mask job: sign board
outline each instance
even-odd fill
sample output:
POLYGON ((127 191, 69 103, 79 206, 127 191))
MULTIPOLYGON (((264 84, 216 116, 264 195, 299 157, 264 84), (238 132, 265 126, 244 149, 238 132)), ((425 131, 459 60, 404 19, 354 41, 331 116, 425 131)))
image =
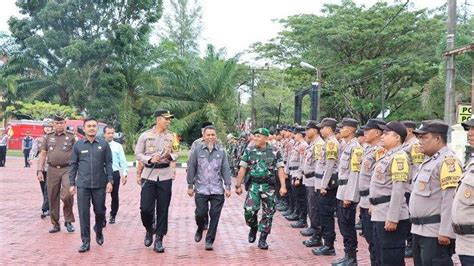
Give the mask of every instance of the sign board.
POLYGON ((458 104, 458 110, 457 123, 461 123, 470 119, 472 114, 472 106, 469 104, 458 104))

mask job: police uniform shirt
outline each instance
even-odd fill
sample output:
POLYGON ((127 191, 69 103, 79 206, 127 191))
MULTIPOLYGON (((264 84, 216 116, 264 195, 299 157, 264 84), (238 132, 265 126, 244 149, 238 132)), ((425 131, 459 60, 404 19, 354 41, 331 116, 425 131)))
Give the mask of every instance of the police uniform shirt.
POLYGON ((39 145, 39 150, 47 152, 47 162, 49 166, 54 167, 66 166, 69 165, 73 146, 76 142, 73 134, 64 131, 58 134, 54 132, 47 134, 44 139, 39 145))
POLYGON ((371 220, 379 222, 389 221, 397 223, 401 220, 409 219, 409 213, 407 204, 404 195, 408 188, 409 172, 408 156, 400 146, 388 152, 379 160, 372 175, 371 179, 369 195, 370 198, 378 198, 384 196, 391 196, 390 201, 372 206, 372 216, 371 220))
POLYGON ((348 200, 354 202, 358 202, 360 197, 359 195, 358 182, 358 175, 360 171, 360 162, 363 154, 363 150, 360 144, 358 143, 357 138, 353 138, 346 144, 343 150, 339 159, 338 174, 338 182, 347 182, 343 185, 339 184, 337 191, 336 198, 340 200, 348 200))
MULTIPOLYGON (((420 146, 418 138, 414 137, 411 138, 411 139, 407 141, 402 145, 402 149, 408 154, 410 169, 410 182, 408 183, 412 184, 412 181, 415 175, 418 171, 419 167, 423 162, 425 158, 424 154, 420 152, 420 146)), ((412 189, 412 185, 408 187, 409 191, 410 193, 412 189)))
POLYGON ((319 136, 309 144, 305 149, 303 165, 302 167, 304 176, 303 181, 304 186, 315 186, 315 168, 318 161, 320 159, 322 147, 324 143, 323 139, 319 136), (309 175, 309 178, 306 176, 309 175))
MULTIPOLYGON (((474 160, 472 157, 466 165, 465 170, 458 187, 453 201, 452 212, 452 222, 457 225, 474 225, 474 160)), ((456 234, 456 253, 459 255, 463 255, 474 256, 474 234, 456 234)))
POLYGON ((284 169, 286 174, 290 174, 289 165, 290 160, 291 152, 294 147, 296 143, 295 143, 294 139, 291 138, 290 137, 284 147, 286 156, 286 162, 285 167, 284 169))
POLYGON ((324 147, 324 157, 320 159, 324 161, 323 176, 321 182, 321 189, 327 189, 330 181, 333 174, 337 174, 338 170, 338 166, 340 151, 340 145, 334 135, 331 135, 326 141, 324 147))
POLYGON ((302 169, 300 169, 301 164, 304 153, 305 150, 308 145, 303 139, 299 141, 295 141, 294 147, 293 148, 290 153, 289 158, 288 164, 289 168, 289 172, 292 177, 297 177, 299 178, 302 172, 302 169))
POLYGON ((446 236, 451 238, 455 238, 451 223, 451 209, 455 192, 459 179, 462 174, 462 169, 452 150, 445 146, 431 157, 427 157, 420 166, 419 170, 414 179, 413 186, 413 190, 410 198, 409 207, 411 217, 425 217, 435 215, 441 215, 441 223, 433 223, 420 225, 412 224, 411 233, 427 237, 436 237, 440 235, 446 236))
MULTIPOLYGON (((370 186, 370 181, 376 165, 377 161, 381 159, 385 152, 385 150, 383 147, 376 145, 372 146, 369 146, 364 153, 361 164, 361 170, 360 170, 358 183, 359 187, 359 192, 364 192, 368 193, 370 186)), ((359 207, 367 209, 370 207, 369 196, 368 194, 365 196, 360 196, 359 207)))
POLYGON ((175 135, 169 130, 159 133, 155 133, 153 128, 142 133, 139 138, 135 150, 135 155, 137 160, 145 164, 145 167, 141 176, 144 179, 148 179, 154 181, 163 181, 172 179, 173 175, 172 169, 169 167, 159 168, 147 167, 151 158, 156 155, 160 155, 160 159, 157 164, 165 165, 177 159, 179 155, 179 144, 175 138, 175 135))

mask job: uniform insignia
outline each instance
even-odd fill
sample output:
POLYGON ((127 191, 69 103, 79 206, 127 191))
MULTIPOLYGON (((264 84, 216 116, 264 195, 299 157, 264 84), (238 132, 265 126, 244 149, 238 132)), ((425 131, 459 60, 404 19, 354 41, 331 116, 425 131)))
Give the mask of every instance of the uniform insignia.
POLYGON ((466 198, 470 198, 471 196, 471 190, 468 188, 467 187, 464 191, 464 197, 466 198))
POLYGON ((369 172, 370 170, 370 164, 371 166, 370 161, 365 161, 364 164, 364 168, 365 172, 369 172))
POLYGON ((395 155, 392 161, 391 169, 392 181, 401 182, 406 182, 408 181, 409 169, 408 161, 405 154, 401 153, 395 155))
POLYGON ((385 154, 385 149, 381 147, 379 147, 375 152, 375 157, 376 161, 379 161, 385 154))
POLYGON ((412 146, 410 154, 413 160, 414 165, 415 164, 419 164, 423 163, 425 156, 424 154, 420 152, 421 146, 420 144, 414 144, 412 146))
POLYGON ((363 154, 363 150, 361 147, 357 147, 352 150, 351 160, 350 162, 351 172, 360 172, 360 168, 361 161, 363 154))
POLYGON ((326 160, 336 160, 338 155, 337 144, 335 142, 331 141, 330 140, 327 144, 326 153, 326 160))
POLYGON ((148 148, 149 152, 153 152, 154 150, 154 146, 153 148, 152 146, 148 148))
POLYGON ((315 144, 314 149, 314 155, 313 155, 315 159, 315 160, 319 160, 321 159, 322 145, 323 144, 315 144))
POLYGON ((444 159, 441 169, 440 174, 440 178, 441 188, 443 189, 452 188, 456 188, 458 184, 459 179, 461 178, 462 172, 461 166, 459 164, 453 157, 448 157, 444 159))

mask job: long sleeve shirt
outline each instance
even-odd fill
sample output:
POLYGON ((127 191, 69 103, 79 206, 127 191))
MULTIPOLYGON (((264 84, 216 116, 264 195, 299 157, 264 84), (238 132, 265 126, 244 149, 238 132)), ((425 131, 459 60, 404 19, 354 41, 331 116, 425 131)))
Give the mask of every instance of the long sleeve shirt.
POLYGON ((231 173, 229 164, 225 150, 218 144, 214 144, 210 151, 208 146, 203 143, 199 145, 196 145, 194 151, 190 154, 189 163, 187 169, 187 181, 189 188, 194 188, 197 194, 209 195, 224 194, 223 183, 226 190, 230 190, 231 184, 231 173))
POLYGON ((114 141, 110 141, 109 144, 112 154, 112 167, 113 171, 119 171, 123 176, 127 176, 128 174, 128 167, 127 162, 124 151, 122 145, 114 141))

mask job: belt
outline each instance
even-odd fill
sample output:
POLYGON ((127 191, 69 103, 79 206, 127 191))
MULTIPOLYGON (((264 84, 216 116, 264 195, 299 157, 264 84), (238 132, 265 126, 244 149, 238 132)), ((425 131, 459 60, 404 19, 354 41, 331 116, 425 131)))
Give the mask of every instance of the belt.
POLYGON ((297 170, 300 168, 297 166, 292 166, 294 167, 289 167, 289 170, 297 170))
POLYGON ((441 221, 441 216, 438 214, 429 216, 421 217, 411 217, 410 220, 412 224, 419 225, 427 224, 440 223, 441 221))
POLYGON ((382 197, 373 198, 369 198, 369 200, 372 205, 376 205, 388 202, 390 202, 391 196, 380 196, 382 197))
POLYGON ((362 196, 368 196, 369 194, 369 190, 367 189, 368 190, 359 191, 359 195, 362 196))
POLYGON ((48 166, 59 169, 64 168, 69 166, 69 164, 63 165, 56 165, 48 164, 48 166))
POLYGON ((257 179, 252 179, 252 182, 258 184, 265 184, 269 183, 269 180, 264 180, 266 179, 261 180, 257 179))
POLYGON ((303 175, 306 176, 304 177, 309 179, 315 177, 315 173, 313 172, 303 175))
POLYGON ((323 177, 323 175, 321 174, 315 174, 315 177, 318 179, 322 179, 323 177))
POLYGON ((458 224, 452 224, 453 230, 456 234, 463 235, 470 235, 474 234, 474 224, 462 224, 464 225, 458 224))
POLYGON ((337 181, 338 185, 347 185, 348 183, 348 179, 338 179, 337 181))
POLYGON ((166 168, 170 166, 170 164, 168 163, 159 163, 155 164, 145 164, 145 167, 148 168, 159 168, 157 169, 166 168))

